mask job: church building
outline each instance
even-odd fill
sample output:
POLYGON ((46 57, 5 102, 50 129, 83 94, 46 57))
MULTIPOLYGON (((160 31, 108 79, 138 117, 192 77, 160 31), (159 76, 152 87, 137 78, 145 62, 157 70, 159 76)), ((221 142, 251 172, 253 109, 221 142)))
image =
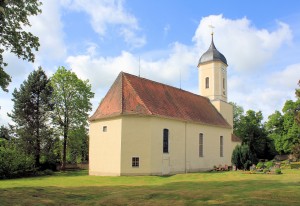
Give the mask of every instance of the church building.
POLYGON ((94 114, 90 117, 89 166, 89 175, 113 176, 128 175, 165 175, 209 170, 216 166, 223 165, 231 165, 231 157, 234 147, 240 143, 238 138, 233 135, 233 106, 227 102, 227 60, 215 47, 212 33, 212 39, 210 47, 201 57, 198 64, 199 76, 199 87, 200 95, 164 84, 122 72, 118 76, 94 114))

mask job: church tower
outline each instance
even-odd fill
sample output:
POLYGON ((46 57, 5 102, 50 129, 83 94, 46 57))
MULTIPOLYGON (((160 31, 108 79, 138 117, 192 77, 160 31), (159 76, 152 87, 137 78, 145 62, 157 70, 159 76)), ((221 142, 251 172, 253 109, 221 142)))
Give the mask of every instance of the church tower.
POLYGON ((218 51, 214 44, 213 37, 213 32, 212 37, 211 44, 208 50, 201 56, 198 64, 199 74, 199 85, 200 95, 204 96, 210 99, 211 102, 216 108, 223 116, 232 127, 233 125, 233 109, 232 105, 227 102, 227 61, 224 55, 218 51))

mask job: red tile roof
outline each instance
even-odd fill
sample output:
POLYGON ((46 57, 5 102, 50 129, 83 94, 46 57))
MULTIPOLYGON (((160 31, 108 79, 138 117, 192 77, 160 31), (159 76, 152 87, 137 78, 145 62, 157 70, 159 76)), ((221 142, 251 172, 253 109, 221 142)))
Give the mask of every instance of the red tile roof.
POLYGON ((156 116, 181 120, 195 122, 203 124, 213 125, 222 127, 231 128, 231 127, 223 117, 210 102, 208 98, 204 97, 170 86, 143 78, 138 77, 127 73, 121 72, 102 101, 94 114, 90 117, 90 121, 126 114, 135 114, 151 116, 156 116))
POLYGON ((231 138, 232 141, 235 142, 242 142, 242 140, 240 139, 241 138, 232 133, 231 138))

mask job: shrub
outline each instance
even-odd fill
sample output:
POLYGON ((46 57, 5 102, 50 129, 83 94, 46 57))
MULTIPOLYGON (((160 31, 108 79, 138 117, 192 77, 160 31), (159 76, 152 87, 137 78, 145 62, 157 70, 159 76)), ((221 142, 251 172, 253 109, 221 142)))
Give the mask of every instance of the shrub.
POLYGON ((274 166, 274 162, 273 161, 269 161, 265 163, 266 168, 270 169, 270 168, 274 166))
POLYGON ((253 159, 252 156, 251 152, 248 145, 237 145, 233 151, 232 156, 232 163, 239 169, 241 169, 248 170, 253 163, 251 160, 253 159))
POLYGON ((263 171, 263 173, 265 173, 269 172, 269 169, 267 168, 266 167, 263 171))
POLYGON ((256 167, 257 169, 261 169, 265 168, 265 166, 263 162, 259 162, 256 167))
POLYGON ((280 170, 279 168, 275 170, 275 174, 282 174, 281 169, 280 170))
POLYGON ((0 147, 0 179, 4 179, 11 178, 26 176, 34 174, 36 171, 34 165, 34 159, 30 156, 26 156, 25 154, 14 148, 9 148, 0 147))
POLYGON ((300 169, 300 162, 293 162, 290 164, 291 168, 292 169, 300 169))

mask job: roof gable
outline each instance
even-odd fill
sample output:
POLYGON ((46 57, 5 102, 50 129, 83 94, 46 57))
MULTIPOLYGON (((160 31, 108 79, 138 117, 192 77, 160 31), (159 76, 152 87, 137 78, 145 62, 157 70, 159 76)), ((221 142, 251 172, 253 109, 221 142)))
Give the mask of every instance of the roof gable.
POLYGON ((90 119, 90 121, 123 114, 135 114, 157 116, 182 120, 230 128, 230 126, 227 122, 211 103, 208 98, 203 97, 177 88, 125 73, 121 72, 94 114, 90 119))

